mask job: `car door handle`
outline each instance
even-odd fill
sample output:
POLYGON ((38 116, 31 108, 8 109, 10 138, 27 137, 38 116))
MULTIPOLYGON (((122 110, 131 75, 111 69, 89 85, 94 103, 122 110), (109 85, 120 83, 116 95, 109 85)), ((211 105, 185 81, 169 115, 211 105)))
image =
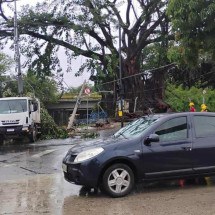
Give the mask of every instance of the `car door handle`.
POLYGON ((193 149, 190 147, 180 147, 184 150, 187 151, 191 151, 193 149))

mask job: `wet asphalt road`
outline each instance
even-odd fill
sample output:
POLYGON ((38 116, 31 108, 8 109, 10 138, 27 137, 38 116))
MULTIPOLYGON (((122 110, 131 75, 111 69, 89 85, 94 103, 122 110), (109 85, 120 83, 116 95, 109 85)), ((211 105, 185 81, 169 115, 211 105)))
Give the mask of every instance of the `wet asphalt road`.
POLYGON ((37 215, 41 214, 56 215, 92 215, 96 214, 115 215, 143 215, 152 215, 156 214, 163 215, 215 215, 215 183, 213 178, 207 178, 201 183, 197 181, 191 184, 181 187, 179 181, 174 181, 162 183, 139 184, 129 196, 117 199, 110 198, 99 192, 90 191, 80 186, 74 185, 69 183, 64 180, 61 167, 62 159, 71 146, 78 143, 82 140, 66 139, 62 140, 40 141, 34 144, 26 144, 18 143, 15 145, 8 144, 4 146, 0 146, 0 215, 7 215, 11 214, 18 215, 37 215))
POLYGON ((73 145, 81 141, 79 140, 65 139, 67 140, 61 140, 41 141, 37 143, 33 144, 29 144, 17 143, 14 145, 8 144, 4 146, 0 146, 0 182, 6 180, 13 180, 25 177, 26 176, 33 176, 39 174, 50 174, 61 173, 61 162, 63 157, 68 150, 73 145))

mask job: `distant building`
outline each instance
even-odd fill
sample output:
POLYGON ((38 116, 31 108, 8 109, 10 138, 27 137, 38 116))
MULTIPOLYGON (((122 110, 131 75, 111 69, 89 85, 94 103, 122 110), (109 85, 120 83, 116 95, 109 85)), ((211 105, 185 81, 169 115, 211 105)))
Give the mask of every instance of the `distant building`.
MULTIPOLYGON (((60 99, 59 99, 57 103, 53 103, 46 105, 46 107, 49 113, 53 118, 56 123, 57 124, 61 126, 69 124, 68 123, 69 118, 72 113, 75 106, 76 102, 77 101, 76 96, 66 95, 68 96, 64 96, 60 99)), ((87 114, 87 109, 89 114, 94 110, 96 110, 98 103, 99 102, 101 101, 101 96, 97 95, 92 95, 88 97, 86 97, 86 96, 81 99, 79 104, 78 109, 76 113, 79 118, 86 118, 87 114)))

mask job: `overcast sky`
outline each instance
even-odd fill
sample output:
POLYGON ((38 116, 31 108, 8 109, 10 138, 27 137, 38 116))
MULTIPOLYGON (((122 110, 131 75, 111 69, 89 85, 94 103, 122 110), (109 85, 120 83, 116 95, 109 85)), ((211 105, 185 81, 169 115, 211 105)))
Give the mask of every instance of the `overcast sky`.
MULTIPOLYGON (((90 74, 86 72, 82 76, 78 77, 76 77, 74 76, 75 70, 79 68, 80 64, 84 61, 84 57, 79 57, 79 59, 72 62, 72 68, 74 68, 74 70, 73 71, 68 73, 66 71, 66 67, 67 63, 66 56, 62 53, 64 52, 60 52, 59 54, 64 74, 64 85, 66 88, 69 87, 75 87, 79 86, 83 83, 85 79, 88 80, 89 80, 89 78, 90 74)), ((18 0, 17 3, 17 12, 19 12, 21 6, 28 4, 33 6, 36 5, 37 2, 42 2, 45 0, 18 0)), ((14 52, 8 48, 7 47, 4 51, 9 55, 12 57, 14 57, 14 52)), ((21 56, 21 62, 25 61, 24 60, 24 58, 25 57, 21 56)), ((50 0, 46 0, 47 2, 50 0)), ((13 14, 10 15, 13 16, 13 14)), ((91 84, 93 83, 91 82, 90 82, 91 84)), ((10 3, 12 4, 14 3, 10 3)), ((12 6, 14 5, 10 5, 12 6)))

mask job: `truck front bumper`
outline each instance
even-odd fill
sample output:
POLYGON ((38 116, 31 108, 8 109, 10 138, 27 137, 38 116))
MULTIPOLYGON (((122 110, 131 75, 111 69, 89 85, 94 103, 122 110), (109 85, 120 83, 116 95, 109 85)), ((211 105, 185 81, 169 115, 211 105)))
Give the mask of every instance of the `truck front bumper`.
POLYGON ((28 130, 27 126, 25 130, 22 125, 20 126, 14 126, 0 127, 0 135, 4 137, 5 138, 15 137, 19 137, 24 135, 24 136, 28 134, 29 132, 29 128, 28 130))

